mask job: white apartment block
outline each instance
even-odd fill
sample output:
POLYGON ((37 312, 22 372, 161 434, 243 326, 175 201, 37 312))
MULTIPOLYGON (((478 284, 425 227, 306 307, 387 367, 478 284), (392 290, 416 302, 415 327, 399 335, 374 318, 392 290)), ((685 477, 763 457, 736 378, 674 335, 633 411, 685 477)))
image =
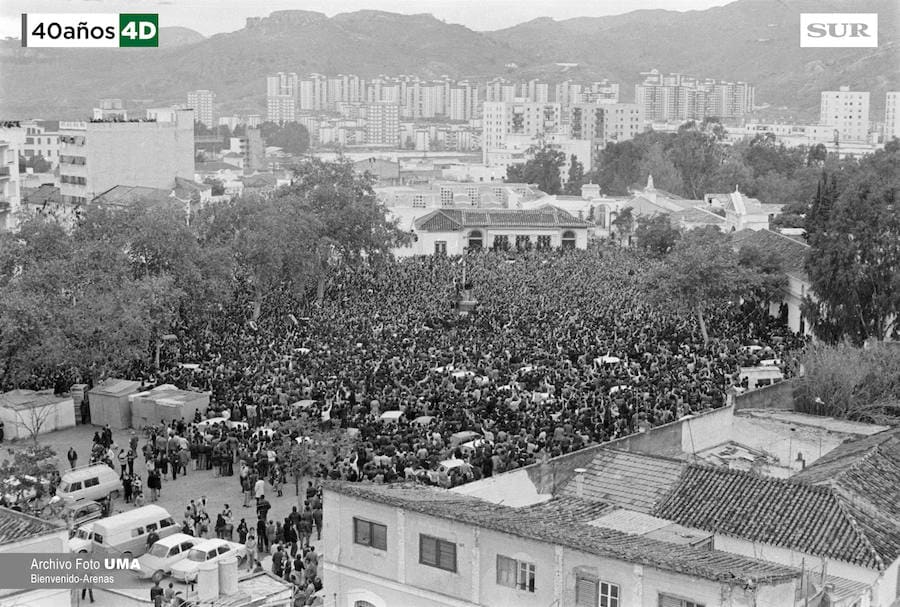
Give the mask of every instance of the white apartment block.
POLYGON ((175 110, 175 122, 149 121, 61 122, 59 131, 60 139, 60 193, 64 204, 86 204, 98 195, 117 185, 140 186, 159 188, 170 188, 177 177, 194 180, 194 137, 193 110, 175 110))
POLYGON ((641 106, 646 120, 662 122, 684 120, 698 120, 707 117, 732 118, 739 117, 751 111, 755 102, 755 87, 745 82, 727 82, 708 79, 703 81, 676 73, 665 75, 655 69, 642 74, 644 82, 635 86, 635 103, 641 106))
POLYGON ((280 72, 276 75, 267 77, 267 121, 278 123, 296 120, 296 109, 299 90, 297 73, 288 73, 280 72))
POLYGON ((559 103, 548 103, 544 104, 518 99, 512 102, 486 102, 483 106, 483 133, 482 137, 483 161, 488 164, 490 150, 505 147, 507 135, 525 135, 534 137, 559 132, 562 123, 561 109, 559 103))
POLYGON ((868 141, 869 127, 869 106, 870 92, 851 91, 849 86, 841 86, 838 91, 823 91, 821 95, 820 116, 820 124, 833 127, 838 141, 859 142, 868 141))
POLYGON ((211 129, 215 124, 213 118, 213 102, 215 95, 211 90, 196 90, 187 92, 187 107, 194 110, 195 119, 211 129))
POLYGON ((608 142, 619 142, 632 139, 643 130, 643 114, 642 107, 637 104, 611 103, 579 103, 571 106, 568 113, 569 132, 573 138, 590 140, 598 149, 602 149, 608 142))
POLYGON ((18 158, 22 153, 26 137, 26 129, 17 122, 0 122, 0 231, 14 230, 17 226, 21 200, 18 158))
POLYGON ((21 153, 27 160, 39 156, 51 164, 54 169, 58 165, 59 157, 59 145, 58 122, 52 121, 31 120, 20 123, 26 134, 21 153))
POLYGON ((884 136, 885 142, 889 141, 893 138, 900 138, 900 91, 886 92, 884 129, 884 136))
POLYGON ((399 104, 390 102, 377 102, 366 105, 366 120, 367 144, 387 144, 396 146, 399 142, 399 104))

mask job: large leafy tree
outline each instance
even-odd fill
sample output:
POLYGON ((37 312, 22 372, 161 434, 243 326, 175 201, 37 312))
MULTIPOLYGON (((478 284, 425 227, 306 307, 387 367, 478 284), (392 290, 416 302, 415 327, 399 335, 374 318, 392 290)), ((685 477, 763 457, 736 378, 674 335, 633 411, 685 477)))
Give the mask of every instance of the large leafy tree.
POLYGON ((706 320, 707 310, 723 306, 747 293, 748 285, 756 283, 755 278, 747 268, 741 266, 727 236, 714 227, 707 227, 687 231, 676 244, 668 256, 647 275, 646 284, 649 297, 660 306, 680 308, 685 312, 693 314, 697 320, 704 342, 709 343, 709 335, 706 320))
POLYGON ((510 165, 507 170, 507 182, 536 184, 540 190, 548 194, 553 195, 561 193, 562 189, 560 170, 565 163, 565 154, 548 146, 544 146, 530 149, 531 158, 521 165, 510 165))
POLYGON ((858 345, 870 338, 884 340, 896 333, 900 314, 900 194, 900 142, 895 141, 886 145, 885 149, 863 159, 858 166, 848 169, 838 178, 834 175, 823 179, 811 210, 808 225, 811 250, 807 260, 807 268, 816 298, 807 298, 805 309, 818 336, 832 342, 846 337, 858 345))
POLYGON ((713 175, 722 163, 724 154, 720 141, 719 133, 714 127, 708 128, 704 125, 696 125, 691 121, 680 127, 671 149, 671 158, 681 177, 684 189, 684 195, 691 199, 701 199, 706 192, 710 191, 713 183, 713 175))
POLYGON ((261 135, 267 145, 279 147, 284 151, 288 153, 297 155, 305 153, 309 147, 310 139, 309 134, 305 126, 296 122, 287 122, 281 125, 271 122, 266 122, 261 125, 261 135))
POLYGON ((564 194, 575 196, 581 196, 581 189, 584 182, 585 176, 583 164, 578 160, 576 155, 570 155, 570 164, 566 183, 564 189, 564 194))
POLYGON ((656 214, 652 215, 640 215, 637 219, 637 226, 635 233, 638 247, 658 256, 665 255, 671 251, 680 236, 680 232, 671 225, 670 217, 665 214, 656 214))

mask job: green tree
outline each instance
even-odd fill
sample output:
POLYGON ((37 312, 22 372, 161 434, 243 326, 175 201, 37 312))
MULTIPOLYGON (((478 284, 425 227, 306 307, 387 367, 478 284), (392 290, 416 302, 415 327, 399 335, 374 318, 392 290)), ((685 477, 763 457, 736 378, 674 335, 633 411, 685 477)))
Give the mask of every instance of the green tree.
POLYGON ((305 126, 296 122, 285 122, 282 126, 271 122, 267 122, 260 125, 261 135, 267 146, 281 147, 283 151, 289 154, 298 155, 303 154, 308 151, 310 142, 309 134, 305 126))
POLYGON ((608 144, 600 153, 596 169, 589 176, 591 181, 598 184, 604 194, 612 196, 622 196, 627 195, 632 185, 641 181, 641 163, 643 159, 644 152, 638 141, 630 140, 617 143, 608 144))
POLYGON ((818 337, 833 343, 846 337, 858 345, 870 338, 885 340, 895 333, 900 312, 900 217, 897 207, 897 194, 900 190, 900 144, 895 141, 886 145, 885 149, 864 158, 857 167, 846 170, 840 181, 833 177, 823 181, 811 210, 808 224, 810 252, 807 258, 807 269, 815 296, 806 300, 805 310, 818 337))
POLYGON ((220 196, 225 194, 225 190, 223 182, 219 179, 210 177, 203 178, 203 183, 212 186, 211 194, 214 196, 220 196))
POLYGON ((561 152, 544 145, 543 147, 533 148, 529 151, 530 158, 522 165, 511 165, 507 171, 507 182, 536 184, 540 190, 550 195, 560 194, 562 188, 560 170, 565 163, 565 155, 561 152))
MULTIPOLYGON (((746 269, 747 282, 744 297, 760 306, 767 307, 770 302, 780 300, 782 294, 787 285, 787 278, 784 272, 784 259, 777 251, 769 250, 762 250, 755 246, 744 246, 738 250, 738 262, 741 267, 746 269)), ((768 319, 768 313, 763 317, 768 319)))
POLYGON ((705 345, 710 341, 706 320, 706 310, 723 306, 747 292, 747 285, 756 282, 747 275, 748 271, 739 265, 737 256, 730 243, 730 239, 715 227, 693 229, 686 232, 663 261, 647 274, 645 287, 651 300, 667 308, 676 307, 693 314, 697 320, 705 345))
POLYGON ((567 180, 565 185, 564 192, 566 195, 577 196, 581 196, 581 190, 585 177, 583 164, 578 160, 576 155, 572 154, 570 157, 570 163, 567 180))
POLYGON ((679 173, 671 159, 666 156, 665 150, 661 142, 655 142, 645 152, 639 166, 640 182, 646 183, 648 177, 652 175, 656 188, 678 195, 683 191, 683 184, 679 173))
POLYGON ((634 230, 635 222, 635 217, 633 211, 633 207, 627 206, 618 212, 616 218, 611 221, 611 224, 615 229, 619 237, 620 243, 627 244, 634 230))
POLYGON ((724 156, 723 151, 716 134, 702 129, 690 122, 680 127, 671 147, 670 157, 675 167, 679 171, 684 188, 684 195, 689 198, 697 200, 701 199, 705 193, 712 191, 711 187, 714 179, 714 174, 721 164, 724 156))
POLYGON ((665 255, 671 251, 680 236, 680 232, 676 228, 672 227, 669 216, 664 214, 655 214, 650 216, 644 215, 638 216, 635 234, 638 247, 657 256, 665 255))

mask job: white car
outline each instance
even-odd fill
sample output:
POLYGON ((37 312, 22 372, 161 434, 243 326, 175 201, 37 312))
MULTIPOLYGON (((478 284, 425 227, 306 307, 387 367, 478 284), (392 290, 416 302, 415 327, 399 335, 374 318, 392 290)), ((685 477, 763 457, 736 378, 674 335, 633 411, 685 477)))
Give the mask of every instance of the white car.
POLYGON ((170 572, 173 565, 187 557, 193 547, 204 540, 181 533, 177 533, 161 539, 154 543, 148 552, 138 558, 140 565, 140 571, 135 573, 142 579, 151 578, 155 582, 160 581, 170 572))
POLYGON ((245 431, 249 426, 246 422, 238 421, 232 421, 227 417, 212 417, 193 424, 193 426, 202 432, 208 431, 211 427, 223 424, 229 429, 238 428, 245 431))
POLYGON ((197 578, 199 566, 205 562, 216 562, 230 555, 236 555, 238 559, 238 567, 242 566, 246 560, 246 547, 242 544, 221 539, 206 539, 199 542, 188 552, 187 557, 171 565, 171 574, 173 578, 187 582, 193 581, 197 578))
POLYGON ((75 529, 73 535, 68 541, 68 546, 71 553, 87 553, 92 552, 93 544, 93 532, 94 522, 89 522, 75 529))

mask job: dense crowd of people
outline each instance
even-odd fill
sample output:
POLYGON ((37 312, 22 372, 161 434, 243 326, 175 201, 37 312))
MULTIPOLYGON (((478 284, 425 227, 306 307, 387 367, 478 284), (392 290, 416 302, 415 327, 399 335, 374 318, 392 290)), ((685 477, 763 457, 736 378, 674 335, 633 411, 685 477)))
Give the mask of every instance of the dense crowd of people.
POLYGON ((145 379, 212 391, 212 403, 248 428, 231 430, 232 451, 240 444, 275 454, 274 465, 287 466, 279 450, 266 448, 282 436, 254 434, 255 428, 273 428, 301 412, 329 425, 354 429, 357 448, 334 454, 331 461, 317 462, 316 476, 385 482, 408 477, 445 485, 491 475, 632 433, 642 425, 657 425, 725 404, 727 389, 740 385, 739 367, 758 365, 763 358, 774 359, 790 377, 792 353, 803 341, 759 311, 736 305, 710 310, 707 322, 713 339, 705 345, 694 317, 646 303, 640 282, 645 261, 633 250, 597 247, 589 250, 550 253, 476 254, 466 256, 467 281, 479 303, 475 314, 459 319, 451 308, 462 285, 462 258, 435 257, 382 261, 359 267, 339 267, 330 275, 322 305, 301 310, 289 296, 272 293, 259 320, 249 319, 251 305, 239 307, 177 331, 178 358, 200 367, 174 365, 145 379), (402 410, 402 416, 382 414, 402 410))

